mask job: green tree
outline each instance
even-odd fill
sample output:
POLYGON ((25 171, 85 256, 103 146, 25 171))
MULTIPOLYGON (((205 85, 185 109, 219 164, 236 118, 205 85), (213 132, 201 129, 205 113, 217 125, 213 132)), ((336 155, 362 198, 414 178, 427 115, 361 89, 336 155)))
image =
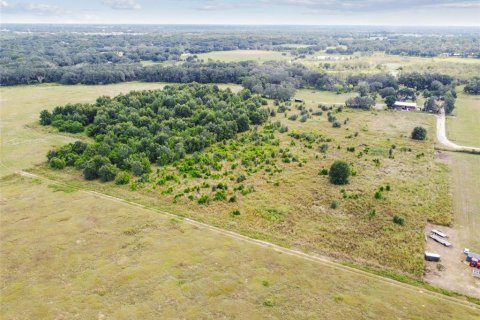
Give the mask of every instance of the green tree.
POLYGON ((453 110, 455 107, 455 99, 452 94, 448 93, 447 93, 444 98, 444 103, 443 105, 444 109, 447 114, 451 114, 453 110))
POLYGON ((115 184, 120 185, 124 185, 129 183, 130 181, 130 175, 127 173, 129 172, 122 171, 118 173, 115 179, 115 184))
POLYGON ((40 124, 45 126, 46 125, 50 125, 52 122, 53 117, 51 113, 47 110, 42 110, 40 113, 40 124))
POLYGON ((412 132, 411 134, 411 138, 415 140, 424 140, 426 139, 427 131, 425 128, 421 127, 415 127, 412 132))
POLYGON ((52 157, 49 162, 49 166, 54 169, 62 169, 66 166, 66 162, 62 159, 57 157, 52 157))
POLYGON ((385 97, 385 102, 388 108, 392 108, 396 101, 396 97, 394 96, 389 96, 385 97))
POLYGON ((98 171, 98 175, 100 179, 102 182, 113 181, 115 178, 117 174, 118 170, 116 166, 111 164, 106 164, 101 167, 100 167, 98 171))
POLYGON ((350 167, 347 162, 340 160, 336 160, 331 166, 329 172, 330 183, 338 185, 343 185, 348 183, 348 179, 351 173, 350 167))
POLYGON ((86 180, 93 180, 97 178, 98 177, 97 173, 97 169, 92 161, 87 161, 89 162, 85 163, 83 170, 83 175, 86 180))

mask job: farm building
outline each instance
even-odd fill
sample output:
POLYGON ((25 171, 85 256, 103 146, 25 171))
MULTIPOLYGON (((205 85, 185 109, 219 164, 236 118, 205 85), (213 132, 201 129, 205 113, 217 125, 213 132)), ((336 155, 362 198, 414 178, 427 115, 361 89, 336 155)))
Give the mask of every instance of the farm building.
POLYGON ((417 110, 417 106, 415 102, 410 102, 396 101, 393 106, 396 110, 405 110, 409 111, 413 110, 417 110))

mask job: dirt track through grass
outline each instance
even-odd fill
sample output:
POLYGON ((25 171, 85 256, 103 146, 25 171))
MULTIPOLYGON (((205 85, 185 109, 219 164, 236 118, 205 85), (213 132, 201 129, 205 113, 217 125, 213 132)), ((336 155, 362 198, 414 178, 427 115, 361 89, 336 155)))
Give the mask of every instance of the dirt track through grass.
POLYGON ((133 207, 153 211, 161 214, 169 218, 180 219, 184 222, 208 231, 237 240, 265 248, 294 257, 317 263, 329 268, 348 273, 356 277, 363 277, 376 280, 377 281, 413 292, 417 294, 419 293, 432 296, 442 300, 469 307, 475 309, 479 308, 477 306, 468 302, 426 290, 425 291, 420 288, 379 276, 337 263, 328 258, 282 247, 269 242, 256 239, 191 219, 180 216, 176 214, 148 207, 144 205, 110 195, 97 192, 92 190, 78 189, 76 187, 41 176, 23 171, 19 175, 33 179, 42 180, 49 183, 54 183, 58 185, 63 186, 69 190, 76 189, 85 193, 119 203, 126 204, 133 207))

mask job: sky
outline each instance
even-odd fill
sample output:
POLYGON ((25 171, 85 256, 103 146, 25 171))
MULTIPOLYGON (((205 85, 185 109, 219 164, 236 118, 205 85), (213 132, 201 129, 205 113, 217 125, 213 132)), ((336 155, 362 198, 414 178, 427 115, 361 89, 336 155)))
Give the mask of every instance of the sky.
POLYGON ((107 0, 83 0, 79 1, 59 0, 0 0, 0 23, 64 23, 117 24, 210 24, 297 25, 366 25, 423 26, 480 26, 480 0, 278 0, 107 0))

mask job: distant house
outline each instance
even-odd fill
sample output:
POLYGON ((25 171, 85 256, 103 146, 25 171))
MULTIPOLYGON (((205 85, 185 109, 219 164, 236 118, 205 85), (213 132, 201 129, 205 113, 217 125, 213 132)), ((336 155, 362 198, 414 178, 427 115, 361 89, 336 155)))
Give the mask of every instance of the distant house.
POLYGON ((304 100, 299 98, 295 98, 294 101, 295 102, 303 103, 304 101, 304 100))
POLYGON ((393 106, 394 109, 399 110, 405 110, 409 111, 413 110, 417 110, 417 106, 415 102, 410 102, 396 101, 393 106))

